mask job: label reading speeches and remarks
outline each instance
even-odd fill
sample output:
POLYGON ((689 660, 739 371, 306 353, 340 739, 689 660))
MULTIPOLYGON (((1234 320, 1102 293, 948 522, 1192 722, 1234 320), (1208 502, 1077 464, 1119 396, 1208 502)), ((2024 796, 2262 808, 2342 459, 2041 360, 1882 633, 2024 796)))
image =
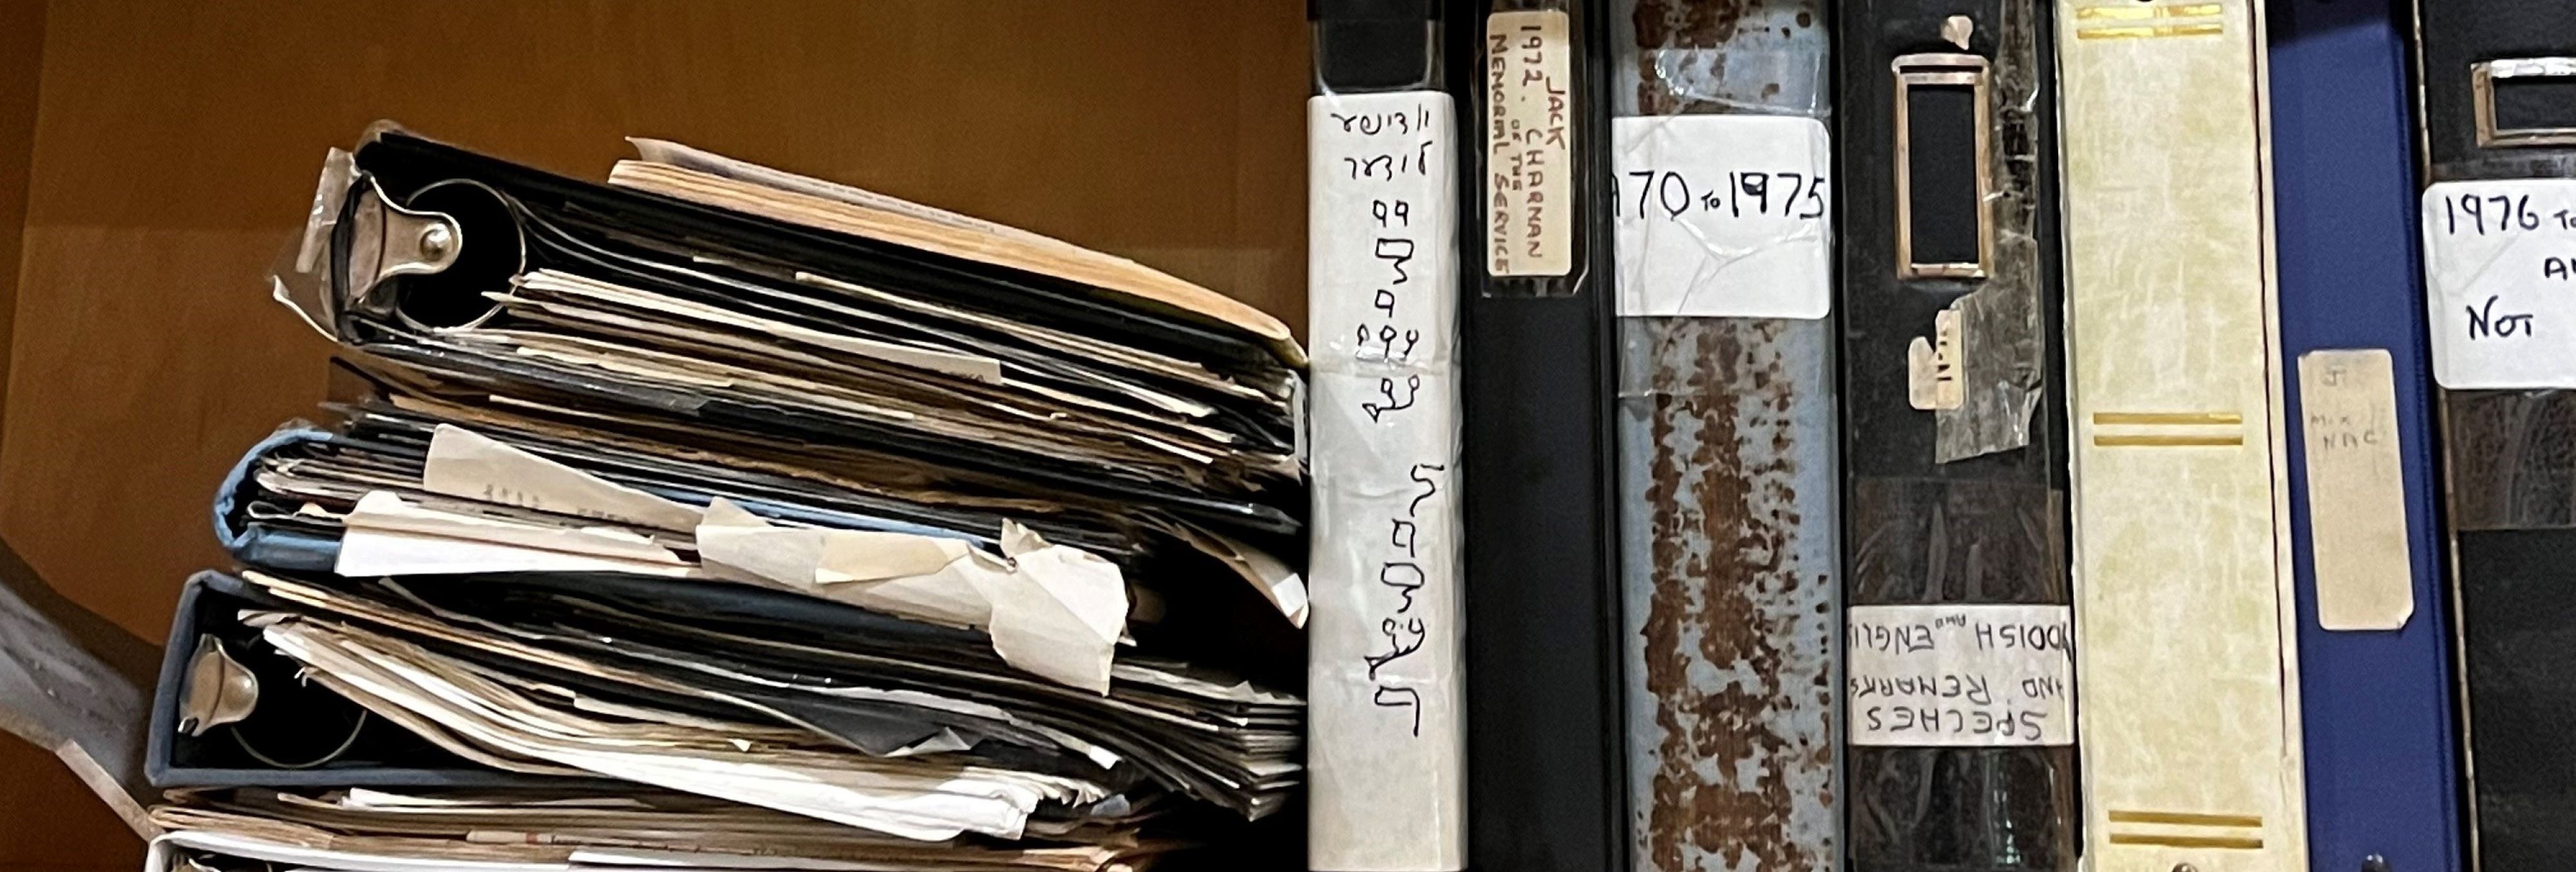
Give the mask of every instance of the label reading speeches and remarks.
POLYGON ((1815 319, 1828 314, 1832 286, 1830 140, 1822 121, 1804 117, 1733 115, 1618 117, 1613 123, 1618 314, 1625 316, 1749 317, 1815 319))
POLYGON ((2576 388, 2576 179, 2448 181, 2431 186, 2421 198, 2428 304, 2436 380, 2451 389, 2576 388))
POLYGON ((1496 276, 1565 276, 1572 270, 1571 237, 1574 225, 1571 146, 1575 111, 1569 67, 1568 16, 1563 11, 1502 11, 1489 16, 1486 34, 1485 80, 1487 114, 1486 225, 1489 274, 1496 276))
POLYGON ((1851 744, 1877 746, 2060 746, 2074 743, 2072 609, 2063 605, 1895 605, 1850 607, 1847 612, 1847 678, 1851 744))

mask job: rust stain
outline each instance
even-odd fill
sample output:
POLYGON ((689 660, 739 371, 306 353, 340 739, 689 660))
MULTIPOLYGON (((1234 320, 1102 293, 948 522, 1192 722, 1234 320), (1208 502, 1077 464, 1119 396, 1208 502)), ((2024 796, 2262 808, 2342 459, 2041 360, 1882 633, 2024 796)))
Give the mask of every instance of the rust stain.
MULTIPOLYGON (((1785 646, 1799 642, 1791 622, 1777 619, 1806 585, 1831 585, 1829 575, 1810 575, 1791 564, 1797 526, 1794 441, 1785 425, 1738 432, 1747 405, 1776 416, 1790 410, 1793 379, 1780 372, 1776 354, 1756 355, 1748 345, 1769 345, 1781 330, 1777 321, 1678 329, 1678 356, 1711 362, 1657 393, 1649 427, 1655 451, 1645 506, 1650 513, 1652 596, 1643 629, 1645 688, 1656 698, 1655 720, 1660 738, 1643 846, 1654 870, 1692 870, 1685 848, 1720 859, 1722 867, 1790 870, 1820 868, 1819 858, 1790 833, 1790 809, 1797 803, 1785 771, 1794 767, 1831 768, 1835 751, 1831 741, 1803 750, 1768 721, 1782 711, 1831 709, 1833 688, 1823 672, 1806 680, 1785 663, 1785 646), (1713 683, 1692 678, 1694 663, 1732 673, 1713 683), (1696 443, 1688 456, 1667 453, 1664 447, 1696 443)), ((1830 601, 1822 601, 1791 613, 1831 614, 1830 601)))

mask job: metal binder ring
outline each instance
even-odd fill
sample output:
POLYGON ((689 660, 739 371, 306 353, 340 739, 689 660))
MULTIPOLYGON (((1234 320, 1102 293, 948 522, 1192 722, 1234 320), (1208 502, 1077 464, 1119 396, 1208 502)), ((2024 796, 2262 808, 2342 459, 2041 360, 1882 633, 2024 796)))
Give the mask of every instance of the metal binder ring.
POLYGON ((486 294, 507 289, 510 279, 525 270, 526 247, 516 205, 504 194, 479 180, 451 179, 424 186, 398 206, 387 197, 372 176, 362 178, 335 230, 333 277, 346 310, 424 332, 480 326, 501 310, 486 294))
POLYGON ((362 708, 352 724, 346 737, 330 751, 310 761, 299 763, 282 762, 256 749, 244 738, 237 727, 227 730, 236 745, 244 752, 263 764, 282 770, 299 770, 313 768, 328 764, 343 755, 354 746, 368 722, 370 713, 362 708))

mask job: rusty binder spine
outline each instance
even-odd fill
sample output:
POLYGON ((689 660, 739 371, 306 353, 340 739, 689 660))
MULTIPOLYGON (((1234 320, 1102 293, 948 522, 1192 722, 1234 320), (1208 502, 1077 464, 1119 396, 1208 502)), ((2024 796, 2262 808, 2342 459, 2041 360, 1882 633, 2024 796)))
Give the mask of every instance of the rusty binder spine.
MULTIPOLYGON (((1793 317, 1740 317, 1763 308, 1709 304, 1764 290, 1757 281, 1701 278, 1723 268, 1726 252, 1684 252, 1690 294, 1674 295, 1653 259, 1623 228, 1620 243, 1619 478, 1632 844, 1636 869, 1672 872, 1709 868, 1834 871, 1842 866, 1836 651, 1839 643, 1833 326, 1820 309, 1793 317)), ((1707 115, 1802 122, 1777 128, 1782 137, 1812 127, 1814 150, 1830 155, 1823 136, 1830 29, 1823 0, 1629 0, 1613 12, 1613 90, 1624 153, 1614 158, 1621 208, 1657 206, 1660 221, 1691 208, 1717 234, 1755 225, 1730 223, 1769 204, 1751 196, 1747 176, 1819 199, 1814 209, 1796 208, 1756 253, 1812 244, 1820 261, 1831 230, 1822 191, 1830 157, 1810 164, 1726 165, 1724 153, 1755 145, 1731 126, 1685 124, 1707 115), (1636 151, 1656 147, 1672 165, 1637 164, 1636 151), (1673 199, 1668 177, 1702 194, 1673 199)), ((1821 307, 1830 296, 1827 266, 1790 276, 1821 307)))

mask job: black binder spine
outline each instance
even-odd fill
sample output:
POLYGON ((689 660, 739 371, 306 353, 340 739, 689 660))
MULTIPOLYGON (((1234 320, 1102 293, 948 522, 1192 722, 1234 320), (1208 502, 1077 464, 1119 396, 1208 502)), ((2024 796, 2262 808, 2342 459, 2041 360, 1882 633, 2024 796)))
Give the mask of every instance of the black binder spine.
MULTIPOLYGON (((2064 379, 2049 4, 2032 0, 1849 0, 1841 18, 1842 312, 1847 602, 1858 648, 1862 629, 1997 614, 2071 621, 2067 536, 2064 379)), ((1854 870, 2074 869, 2079 851, 2076 764, 2072 736, 1914 728, 1855 653, 1851 684, 1849 849, 1854 870)), ((2015 688, 1978 712, 2003 718, 2021 702, 2015 688)))
POLYGON ((2576 390, 2576 347, 2565 339, 2569 313, 2554 306, 2576 217, 2576 5, 2525 0, 2420 0, 2415 9, 2417 81, 2427 188, 2421 202, 2428 316, 2441 411, 2454 600, 2470 869, 2554 869, 2576 855, 2575 760, 2565 752, 2565 713, 2576 708, 2576 649, 2563 643, 2565 628, 2576 621, 2576 589, 2566 585, 2566 569, 2576 558, 2576 390))
MULTIPOLYGON (((1561 3, 1452 2, 1453 78, 1462 90, 1462 119, 1473 117, 1461 155, 1462 239, 1467 286, 1461 294, 1466 557, 1470 867, 1499 872, 1586 872, 1628 869, 1621 770, 1614 495, 1611 489, 1611 285, 1595 254, 1608 248, 1605 194, 1592 184, 1606 128, 1599 7, 1579 0, 1561 3), (1488 244, 1490 229, 1466 230, 1498 212, 1494 187, 1510 193, 1511 167, 1494 165, 1493 52, 1526 51, 1531 34, 1517 29, 1548 13, 1564 16, 1566 81, 1551 83, 1566 98, 1566 153, 1574 197, 1570 240, 1581 252, 1559 276, 1496 275, 1488 244)), ((1524 83, 1530 68, 1519 64, 1506 84, 1524 83)))

